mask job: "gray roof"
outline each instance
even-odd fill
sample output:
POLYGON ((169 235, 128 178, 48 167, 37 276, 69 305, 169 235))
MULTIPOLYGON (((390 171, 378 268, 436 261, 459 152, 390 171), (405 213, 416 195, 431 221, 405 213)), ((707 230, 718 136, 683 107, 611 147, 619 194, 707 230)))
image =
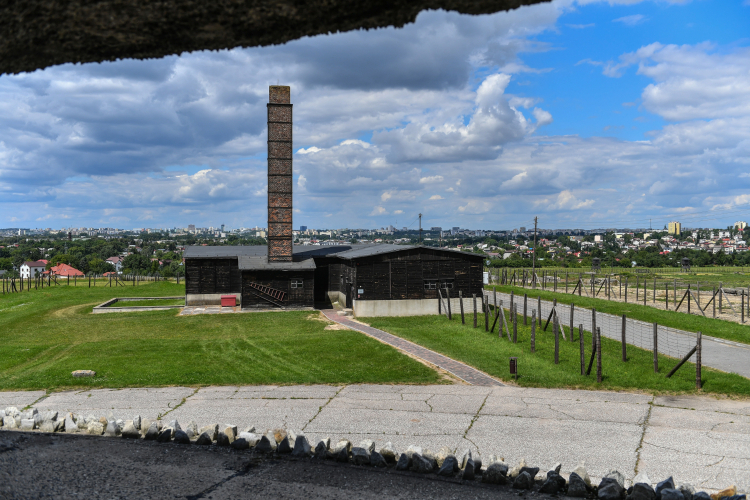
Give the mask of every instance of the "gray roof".
POLYGON ((419 247, 412 245, 380 244, 375 244, 373 245, 365 245, 346 251, 337 254, 336 256, 347 259, 351 259, 376 255, 381 254, 413 249, 419 247))
POLYGON ((313 259, 309 259, 293 262, 268 262, 267 256, 238 256, 238 266, 240 270, 267 270, 290 271, 299 271, 314 270, 316 266, 313 259))
POLYGON ((267 245, 254 245, 252 246, 190 246, 185 249, 182 257, 189 258, 224 258, 244 256, 263 256, 267 255, 267 245))
POLYGON ((482 255, 450 249, 434 247, 430 247, 422 245, 407 245, 385 244, 378 244, 374 245, 368 245, 339 253, 335 256, 345 259, 353 259, 388 253, 410 250, 421 248, 438 252, 444 252, 457 253, 462 255, 479 259, 483 259, 482 255))
MULTIPOLYGON (((297 245, 293 247, 293 256, 295 263, 310 260, 314 257, 321 257, 325 256, 338 257, 345 259, 353 259, 395 252, 424 248, 434 251, 458 253, 465 256, 483 258, 483 256, 457 250, 417 245, 375 244, 358 244, 356 245, 323 245, 319 246, 303 245, 297 245)), ((193 246, 187 247, 184 253, 184 258, 214 258, 251 257, 266 261, 267 251, 267 245, 259 245, 255 246, 193 246)), ((253 267, 253 269, 260 269, 260 267, 253 267)), ((268 267, 263 269, 273 269, 268 267)))

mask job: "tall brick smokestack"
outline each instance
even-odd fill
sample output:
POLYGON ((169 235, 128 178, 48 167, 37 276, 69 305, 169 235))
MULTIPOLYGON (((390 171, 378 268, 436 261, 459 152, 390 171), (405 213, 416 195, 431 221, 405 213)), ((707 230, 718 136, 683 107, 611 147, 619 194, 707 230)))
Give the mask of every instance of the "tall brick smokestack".
POLYGON ((292 185, 293 181, 292 154, 292 105, 290 101, 290 86, 269 86, 269 101, 267 105, 268 127, 268 232, 267 237, 269 262, 291 262, 293 242, 292 229, 292 185))

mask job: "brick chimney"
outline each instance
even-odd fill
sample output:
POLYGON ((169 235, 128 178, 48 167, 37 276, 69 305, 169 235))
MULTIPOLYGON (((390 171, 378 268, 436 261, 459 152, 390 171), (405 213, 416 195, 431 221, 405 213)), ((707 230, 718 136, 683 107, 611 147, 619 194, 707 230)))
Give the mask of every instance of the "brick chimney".
POLYGON ((292 105, 290 101, 290 86, 269 86, 269 101, 267 105, 268 129, 268 230, 267 237, 269 262, 291 262, 293 245, 292 224, 292 185, 293 181, 292 156, 292 105))

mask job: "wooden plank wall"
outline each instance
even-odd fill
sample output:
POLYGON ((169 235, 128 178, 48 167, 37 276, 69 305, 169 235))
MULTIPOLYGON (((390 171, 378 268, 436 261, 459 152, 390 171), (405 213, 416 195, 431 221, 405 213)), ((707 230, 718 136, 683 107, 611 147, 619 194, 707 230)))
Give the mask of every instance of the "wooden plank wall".
POLYGON ((482 289, 482 259, 465 255, 419 249, 411 251, 395 253, 355 259, 356 277, 356 288, 365 290, 361 298, 367 300, 433 299, 438 297, 437 290, 424 290, 424 280, 453 280, 454 286, 451 290, 451 296, 457 296, 459 289, 466 298, 475 293, 480 296, 482 289))
POLYGON ((185 265, 186 269, 186 294, 194 294, 235 293, 241 292, 241 274, 238 267, 238 262, 236 258, 231 259, 186 259, 185 265))

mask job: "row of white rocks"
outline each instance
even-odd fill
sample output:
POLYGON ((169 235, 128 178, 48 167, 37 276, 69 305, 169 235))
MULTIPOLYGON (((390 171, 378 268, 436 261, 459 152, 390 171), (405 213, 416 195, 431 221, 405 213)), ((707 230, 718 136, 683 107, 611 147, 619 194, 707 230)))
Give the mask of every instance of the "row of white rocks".
POLYGON ((296 457, 312 457, 377 467, 393 467, 397 470, 429 473, 494 484, 510 484, 515 489, 528 490, 537 485, 541 493, 564 494, 571 497, 597 497, 601 500, 746 500, 745 495, 738 495, 734 486, 713 495, 697 491, 689 484, 676 485, 671 477, 653 486, 646 473, 639 473, 633 480, 633 485, 626 489, 625 477, 617 471, 610 471, 595 488, 582 462, 571 473, 567 481, 560 474, 561 464, 557 464, 545 474, 540 474, 540 468, 528 466, 523 459, 516 467, 509 467, 501 457, 490 455, 485 469, 480 455, 467 450, 457 455, 445 446, 436 453, 411 445, 402 454, 389 442, 376 451, 374 441, 364 440, 355 447, 348 439, 332 444, 330 438, 320 440, 313 447, 302 432, 298 434, 290 430, 278 429, 260 433, 252 426, 239 431, 236 425, 214 424, 199 428, 194 421, 183 428, 176 419, 167 423, 138 416, 131 420, 116 419, 111 411, 107 417, 85 416, 68 412, 64 417, 54 411, 40 412, 33 408, 21 412, 14 406, 0 411, 2 428, 6 430, 16 429, 30 431, 78 433, 102 436, 151 440, 184 444, 228 446, 240 450, 253 449, 257 452, 287 454, 296 457))

